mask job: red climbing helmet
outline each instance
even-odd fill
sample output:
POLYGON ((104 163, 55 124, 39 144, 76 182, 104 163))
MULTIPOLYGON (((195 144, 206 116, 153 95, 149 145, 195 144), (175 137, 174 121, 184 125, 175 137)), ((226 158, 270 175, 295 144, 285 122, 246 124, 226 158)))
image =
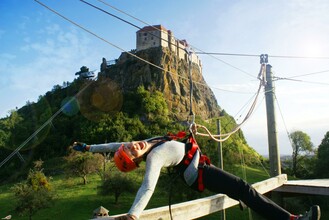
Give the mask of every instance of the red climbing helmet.
POLYGON ((133 170, 138 167, 136 163, 128 156, 124 150, 124 145, 123 143, 115 153, 114 157, 114 161, 118 169, 123 172, 128 172, 133 170))

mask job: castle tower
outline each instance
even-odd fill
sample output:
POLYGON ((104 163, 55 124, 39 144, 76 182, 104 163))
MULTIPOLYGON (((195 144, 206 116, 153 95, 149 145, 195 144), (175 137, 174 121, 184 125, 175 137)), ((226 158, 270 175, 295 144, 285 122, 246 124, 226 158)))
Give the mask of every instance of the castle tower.
POLYGON ((168 36, 171 32, 166 29, 161 25, 156 25, 154 26, 147 26, 136 32, 136 47, 137 51, 143 50, 154 47, 160 47, 158 46, 164 47, 168 47, 168 36))
MULTIPOLYGON (((171 30, 167 30, 163 25, 155 25, 153 26, 146 26, 136 32, 136 50, 139 51, 147 49, 154 47, 165 47, 172 51, 181 59, 188 61, 188 56, 185 50, 188 46, 187 40, 176 40, 171 30)), ((198 64, 201 70, 201 62, 196 54, 192 54, 192 62, 198 64)))

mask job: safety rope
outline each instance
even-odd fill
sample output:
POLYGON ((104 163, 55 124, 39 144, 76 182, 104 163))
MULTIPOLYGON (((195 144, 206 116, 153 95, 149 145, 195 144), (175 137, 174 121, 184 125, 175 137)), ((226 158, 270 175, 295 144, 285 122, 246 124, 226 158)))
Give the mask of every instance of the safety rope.
POLYGON ((191 48, 187 46, 185 50, 188 55, 189 63, 189 75, 190 91, 190 117, 192 117, 191 124, 194 124, 195 120, 195 116, 193 110, 193 88, 192 71, 192 56, 193 52, 191 48))
POLYGON ((192 134, 196 135, 209 137, 213 140, 217 142, 223 142, 227 140, 230 136, 238 131, 241 127, 250 117, 254 111, 261 89, 266 83, 266 65, 262 63, 258 77, 260 81, 260 83, 253 102, 248 112, 242 122, 237 125, 229 132, 224 134, 216 135, 212 134, 207 128, 206 126, 195 124, 196 123, 191 124, 189 129, 192 134), (198 132, 197 128, 202 128, 207 133, 202 133, 198 132))

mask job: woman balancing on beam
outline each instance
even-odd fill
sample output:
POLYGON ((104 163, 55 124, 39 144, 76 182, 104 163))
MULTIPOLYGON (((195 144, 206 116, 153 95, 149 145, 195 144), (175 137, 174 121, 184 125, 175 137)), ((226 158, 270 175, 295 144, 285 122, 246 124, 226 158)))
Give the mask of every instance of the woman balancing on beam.
POLYGON ((187 184, 193 189, 200 191, 207 189, 215 193, 222 193, 236 200, 241 201, 253 210, 267 219, 280 220, 320 220, 320 210, 319 206, 311 206, 310 211, 303 215, 294 215, 285 210, 269 199, 256 191, 253 187, 240 178, 224 171, 212 165, 207 157, 202 154, 194 138, 191 134, 184 143, 175 140, 185 136, 185 132, 180 132, 176 135, 170 135, 161 137, 157 137, 145 140, 119 143, 113 143, 90 145, 84 143, 76 142, 73 145, 73 149, 84 152, 86 151, 93 152, 115 152, 114 161, 118 169, 123 172, 128 172, 137 168, 142 161, 146 161, 146 167, 144 179, 138 191, 134 201, 127 215, 115 218, 115 220, 137 220, 148 203, 155 189, 160 173, 162 167, 175 167, 182 176, 187 184))

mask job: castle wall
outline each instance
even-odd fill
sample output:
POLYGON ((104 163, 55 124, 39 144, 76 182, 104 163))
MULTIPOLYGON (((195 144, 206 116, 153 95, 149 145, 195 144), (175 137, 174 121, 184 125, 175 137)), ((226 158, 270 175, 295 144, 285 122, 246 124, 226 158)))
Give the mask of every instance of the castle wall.
POLYGON ((163 46, 163 44, 162 39, 160 42, 161 36, 161 32, 156 31, 153 31, 149 32, 137 32, 136 35, 137 35, 136 40, 137 48, 136 46, 137 51, 147 49, 152 47, 156 47, 163 46))
MULTIPOLYGON (((186 41, 184 40, 177 40, 175 39, 173 34, 170 30, 166 30, 162 25, 157 25, 155 26, 147 26, 140 30, 136 32, 136 50, 138 51, 143 50, 154 47, 159 47, 159 46, 168 48, 172 51, 175 52, 179 59, 184 59, 182 60, 188 61, 188 56, 185 50, 185 49, 188 45, 186 41)), ((192 53, 192 62, 197 64, 201 67, 201 62, 196 54, 192 53)))

